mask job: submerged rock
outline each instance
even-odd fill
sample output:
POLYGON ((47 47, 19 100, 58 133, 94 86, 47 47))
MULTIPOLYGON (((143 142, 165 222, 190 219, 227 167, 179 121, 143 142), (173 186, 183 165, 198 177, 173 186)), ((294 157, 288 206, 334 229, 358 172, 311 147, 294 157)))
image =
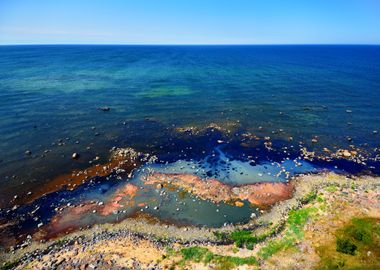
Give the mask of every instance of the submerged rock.
POLYGON ((105 106, 103 107, 99 107, 98 109, 102 111, 106 112, 110 111, 110 107, 105 106))
POLYGON ((240 207, 245 204, 240 200, 248 200, 251 204, 266 208, 278 202, 291 198, 294 188, 291 183, 273 182, 261 182, 253 184, 240 185, 239 187, 234 187, 230 185, 223 183, 216 179, 209 179, 205 180, 195 175, 189 174, 176 174, 154 173, 145 178, 145 184, 152 185, 164 184, 171 180, 176 180, 171 182, 174 186, 185 190, 205 200, 210 200, 216 203, 222 202, 235 201, 234 205, 240 207))

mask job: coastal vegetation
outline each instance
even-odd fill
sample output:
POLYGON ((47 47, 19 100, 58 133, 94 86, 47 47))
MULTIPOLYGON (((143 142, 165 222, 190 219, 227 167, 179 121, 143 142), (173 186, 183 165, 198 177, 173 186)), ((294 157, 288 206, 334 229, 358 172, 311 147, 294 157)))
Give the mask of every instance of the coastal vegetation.
POLYGON ((214 264, 214 268, 219 270, 223 270, 232 269, 237 266, 242 265, 257 265, 257 259, 254 257, 247 257, 225 256, 215 254, 211 252, 206 248, 200 247, 194 246, 196 247, 192 247, 181 249, 180 252, 183 258, 177 263, 180 265, 187 261, 193 261, 199 263, 203 263, 206 265, 212 263, 214 264))
MULTIPOLYGON (((126 256, 135 256, 127 260, 144 262, 148 266, 154 265, 171 269, 197 269, 203 267, 222 270, 233 269, 243 265, 249 269, 264 269, 285 268, 291 265, 303 265, 306 269, 377 269, 380 262, 380 219, 378 212, 379 203, 376 199, 379 193, 378 186, 379 178, 355 179, 354 190, 350 179, 334 174, 311 175, 296 182, 295 193, 291 200, 283 201, 261 216, 250 226, 234 226, 229 229, 212 229, 208 235, 205 230, 203 240, 196 240, 201 231, 195 228, 188 227, 184 228, 168 227, 146 223, 139 225, 135 223, 127 227, 128 222, 124 221, 116 226, 104 225, 104 231, 99 231, 102 227, 91 229, 84 238, 80 236, 80 240, 70 239, 69 235, 52 242, 44 248, 36 244, 32 250, 38 254, 38 250, 43 250, 53 246, 53 252, 41 261, 23 254, 30 254, 19 250, 2 265, 2 269, 23 269, 22 267, 34 265, 56 266, 56 260, 63 266, 72 261, 70 252, 81 249, 79 242, 86 245, 81 260, 89 261, 100 252, 103 259, 112 255, 116 264, 123 264, 126 256), (196 241, 197 243, 189 244, 185 241, 196 241), (168 235, 163 233, 168 230, 172 232, 168 235), (190 237, 182 240, 180 236, 190 237), (140 253, 142 248, 148 252, 140 253)), ((75 235, 82 235, 85 231, 75 235)))
POLYGON ((329 246, 324 246, 319 249, 321 256, 321 262, 318 269, 378 269, 380 265, 380 218, 356 217, 350 220, 341 228, 337 230, 335 244, 333 243, 329 246))

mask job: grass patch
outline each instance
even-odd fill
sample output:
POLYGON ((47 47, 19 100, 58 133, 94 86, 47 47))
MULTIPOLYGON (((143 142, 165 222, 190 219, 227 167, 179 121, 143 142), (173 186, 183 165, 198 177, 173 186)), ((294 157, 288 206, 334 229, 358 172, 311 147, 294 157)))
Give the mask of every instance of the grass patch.
POLYGON ((6 262, 4 265, 0 266, 0 270, 9 270, 15 268, 19 263, 16 261, 12 262, 6 262))
POLYGON ((337 238, 336 243, 336 251, 340 252, 345 254, 354 255, 356 250, 357 250, 357 247, 350 239, 346 238, 337 238))
POLYGON ((324 246, 319 249, 321 260, 321 262, 318 269, 380 269, 380 219, 372 218, 353 218, 349 223, 336 232, 336 236, 335 245, 324 246))
MULTIPOLYGON (((201 262, 209 253, 213 254, 206 248, 198 247, 188 247, 190 248, 185 248, 180 251, 182 256, 184 260, 191 260, 197 262, 201 262)), ((207 257, 209 257, 208 255, 207 257)))
POLYGON ((179 263, 183 263, 186 261, 193 261, 199 263, 209 264, 214 262, 215 266, 213 269, 223 270, 232 269, 240 265, 253 265, 257 264, 256 258, 252 257, 248 257, 244 258, 232 256, 224 256, 215 254, 208 250, 207 248, 194 246, 194 247, 184 248, 180 250, 182 257, 182 261, 179 263))
POLYGON ((264 247, 260 249, 259 253, 258 253, 261 258, 265 260, 280 251, 285 250, 289 248, 294 246, 295 239, 289 236, 279 240, 275 240, 269 241, 267 245, 264 247))
POLYGON ((304 208, 297 210, 290 210, 289 215, 285 228, 286 232, 284 236, 280 239, 269 241, 267 245, 260 249, 259 255, 263 260, 267 259, 278 252, 284 250, 294 247, 295 243, 298 239, 302 239, 304 235, 303 228, 306 223, 313 213, 314 213, 318 210, 315 208, 304 208))
POLYGON ((380 237, 380 224, 371 219, 365 219, 355 218, 351 220, 351 224, 344 228, 343 232, 347 235, 355 240, 360 242, 366 245, 373 246, 376 235, 380 237))
POLYGON ((303 208, 301 209, 296 210, 292 210, 289 212, 289 216, 288 218, 286 227, 288 228, 290 233, 295 235, 298 239, 301 239, 304 235, 302 230, 304 226, 313 213, 314 214, 318 210, 315 208, 303 208))
POLYGON ((258 238, 252 235, 253 234, 249 231, 240 230, 236 230, 229 235, 229 238, 234 242, 237 247, 245 247, 252 250, 254 245, 258 242, 258 238))
POLYGON ((342 253, 351 255, 355 255, 355 251, 359 248, 362 250, 366 250, 374 248, 380 248, 379 242, 380 230, 380 223, 377 219, 361 218, 353 218, 349 224, 337 232, 336 249, 337 251, 342 253))
POLYGON ((333 184, 332 184, 330 185, 329 185, 326 187, 325 188, 326 191, 330 192, 334 192, 338 190, 338 189, 337 185, 333 184))
POLYGON ((317 198, 317 192, 315 191, 313 191, 311 192, 306 195, 301 199, 301 203, 305 204, 309 203, 313 201, 317 198))
POLYGON ((214 232, 214 234, 218 240, 222 241, 223 242, 232 242, 234 243, 236 247, 240 248, 244 247, 250 250, 254 249, 254 245, 265 240, 270 237, 274 235, 275 235, 278 230, 278 226, 271 228, 267 233, 260 235, 253 235, 251 231, 241 230, 236 230, 228 234, 229 233, 221 232, 214 232))

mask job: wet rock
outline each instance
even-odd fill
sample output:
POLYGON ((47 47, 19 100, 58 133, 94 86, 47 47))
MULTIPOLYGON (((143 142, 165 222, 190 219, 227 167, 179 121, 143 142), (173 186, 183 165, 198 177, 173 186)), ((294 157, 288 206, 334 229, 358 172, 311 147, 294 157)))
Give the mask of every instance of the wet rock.
POLYGON ((236 195, 238 195, 240 192, 240 188, 236 187, 234 187, 233 189, 232 187, 232 192, 236 195))
POLYGON ((25 156, 26 155, 30 156, 32 153, 30 150, 26 150, 25 152, 25 156))
POLYGON ((77 153, 73 153, 72 155, 72 159, 77 160, 75 159, 79 159, 80 155, 77 153))
POLYGON ((236 201, 235 204, 235 206, 239 207, 243 207, 244 205, 244 203, 240 201, 236 201))
POLYGON ((110 111, 110 107, 105 106, 103 107, 99 107, 98 109, 102 111, 106 112, 110 111))
POLYGON ((344 150, 342 153, 343 156, 346 157, 351 157, 352 154, 347 150, 344 150))

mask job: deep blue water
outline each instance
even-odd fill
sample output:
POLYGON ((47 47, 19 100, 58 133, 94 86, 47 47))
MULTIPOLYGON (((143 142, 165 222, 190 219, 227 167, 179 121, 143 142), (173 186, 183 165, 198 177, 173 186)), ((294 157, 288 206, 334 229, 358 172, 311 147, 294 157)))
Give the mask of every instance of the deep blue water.
MULTIPOLYGON (((7 204, 11 198, 48 181, 52 177, 75 168, 88 166, 88 161, 98 155, 105 161, 111 146, 133 147, 141 151, 157 153, 165 160, 175 161, 183 150, 193 146, 174 132, 176 127, 193 126, 205 126, 213 122, 223 127, 233 122, 238 125, 238 133, 250 132, 260 137, 269 136, 273 139, 297 147, 301 140, 309 149, 336 148, 348 148, 350 144, 356 145, 372 156, 376 155, 380 136, 373 132, 380 129, 380 46, 0 46, 0 204, 7 204), (81 153, 80 161, 73 161, 70 157, 73 152, 81 153), (105 113, 97 108, 107 105, 111 110, 105 113), (311 139, 318 135, 318 144, 312 144, 311 139), (31 150, 32 156, 25 156, 25 150, 31 150), (293 137, 293 142, 288 142, 288 136, 293 137), (178 141, 177 145, 171 145, 172 140, 178 141)), ((230 146, 230 153, 239 152, 230 146)), ((270 156, 260 156, 262 162, 270 156)), ((248 152, 255 154, 254 147, 248 152)))

